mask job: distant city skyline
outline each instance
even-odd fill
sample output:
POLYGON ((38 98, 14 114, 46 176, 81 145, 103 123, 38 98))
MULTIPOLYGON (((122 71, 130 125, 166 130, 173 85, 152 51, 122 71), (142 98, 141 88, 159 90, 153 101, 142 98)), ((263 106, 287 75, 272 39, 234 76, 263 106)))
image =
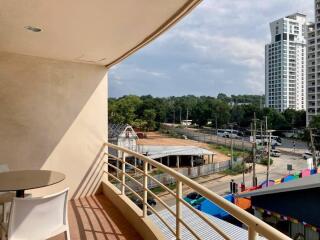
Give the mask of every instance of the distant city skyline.
POLYGON ((307 15, 308 22, 314 20, 314 0, 283 0, 255 1, 249 0, 233 1, 223 1, 213 0, 202 2, 195 11, 181 21, 162 36, 120 64, 113 67, 109 73, 109 97, 116 97, 131 94, 139 95, 168 96, 178 96, 190 94, 215 96, 221 92, 228 95, 235 94, 264 94, 264 45, 270 41, 269 22, 295 12, 300 12, 307 15))

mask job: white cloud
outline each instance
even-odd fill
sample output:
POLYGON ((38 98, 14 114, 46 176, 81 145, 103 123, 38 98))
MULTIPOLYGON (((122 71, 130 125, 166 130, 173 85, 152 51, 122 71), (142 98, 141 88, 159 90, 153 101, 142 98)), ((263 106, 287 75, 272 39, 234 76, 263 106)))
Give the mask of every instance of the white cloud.
POLYGON ((298 11, 309 15, 309 19, 313 18, 314 0, 208 0, 202 2, 192 13, 154 42, 111 70, 110 78, 110 95, 117 96, 125 94, 150 94, 161 96, 189 94, 207 95, 215 95, 220 92, 225 92, 229 94, 262 93, 264 89, 264 46, 266 42, 270 41, 269 22, 298 11), (114 80, 119 86, 119 82, 125 83, 119 88, 112 84, 114 80))

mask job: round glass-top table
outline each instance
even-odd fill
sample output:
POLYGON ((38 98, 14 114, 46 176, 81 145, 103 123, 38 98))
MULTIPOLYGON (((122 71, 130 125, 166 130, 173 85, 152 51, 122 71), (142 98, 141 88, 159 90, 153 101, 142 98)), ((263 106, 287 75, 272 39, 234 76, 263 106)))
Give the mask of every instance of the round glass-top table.
POLYGON ((46 170, 23 170, 19 171, 0 172, 0 192, 16 191, 16 197, 24 197, 25 190, 40 188, 56 184, 64 180, 66 176, 62 173, 46 170))

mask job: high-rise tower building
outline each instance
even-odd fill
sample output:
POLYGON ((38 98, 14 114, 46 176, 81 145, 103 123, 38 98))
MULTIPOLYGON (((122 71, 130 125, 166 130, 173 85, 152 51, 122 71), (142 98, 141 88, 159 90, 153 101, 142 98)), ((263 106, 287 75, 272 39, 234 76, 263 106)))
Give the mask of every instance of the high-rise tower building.
POLYGON ((320 37, 320 0, 315 0, 315 24, 309 24, 308 29, 307 54, 307 124, 309 123, 313 116, 320 114, 320 37))
POLYGON ((306 49, 307 29, 306 16, 300 13, 296 13, 283 18, 282 18, 270 23, 271 37, 271 43, 265 46, 265 80, 266 106, 273 108, 281 112, 289 108, 298 110, 302 110, 306 109, 306 49))

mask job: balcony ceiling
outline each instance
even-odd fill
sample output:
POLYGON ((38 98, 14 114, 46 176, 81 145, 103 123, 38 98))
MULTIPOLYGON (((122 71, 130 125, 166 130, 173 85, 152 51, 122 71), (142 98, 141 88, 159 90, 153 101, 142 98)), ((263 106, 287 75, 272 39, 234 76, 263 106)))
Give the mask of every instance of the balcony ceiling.
POLYGON ((27 55, 77 62, 84 62, 109 66, 121 60, 149 42, 190 11, 201 0, 76 0, 0 0, 0 51, 12 52, 27 55), (39 32, 35 32, 25 29, 29 26, 43 29, 39 32))

